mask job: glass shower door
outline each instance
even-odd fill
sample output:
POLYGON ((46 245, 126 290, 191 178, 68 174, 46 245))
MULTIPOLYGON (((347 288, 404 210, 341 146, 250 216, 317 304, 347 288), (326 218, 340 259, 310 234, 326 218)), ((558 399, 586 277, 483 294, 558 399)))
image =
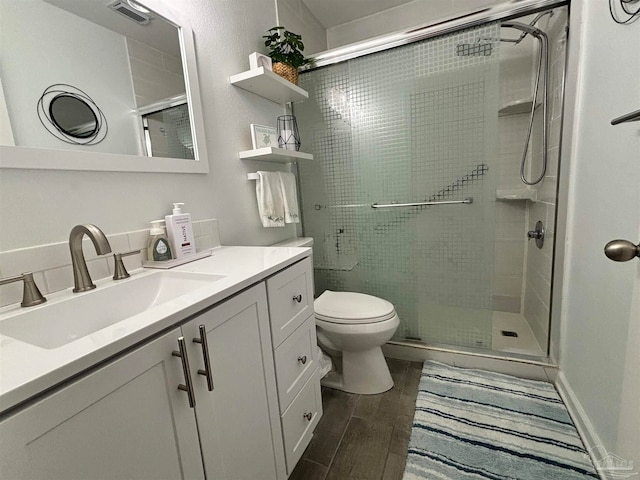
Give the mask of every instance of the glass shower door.
POLYGON ((314 154, 314 163, 299 163, 303 218, 305 235, 314 237, 314 264, 317 295, 326 289, 366 293, 387 299, 394 304, 401 320, 395 339, 491 349, 492 323, 492 282, 494 263, 494 229, 496 178, 492 166, 496 149, 499 72, 499 24, 491 24, 404 46, 301 74, 300 85, 311 94, 308 101, 295 105, 304 150, 314 154), (444 203, 427 206, 393 206, 399 203, 460 201, 472 198, 472 203, 444 203), (372 204, 392 205, 384 208, 372 208, 372 204))

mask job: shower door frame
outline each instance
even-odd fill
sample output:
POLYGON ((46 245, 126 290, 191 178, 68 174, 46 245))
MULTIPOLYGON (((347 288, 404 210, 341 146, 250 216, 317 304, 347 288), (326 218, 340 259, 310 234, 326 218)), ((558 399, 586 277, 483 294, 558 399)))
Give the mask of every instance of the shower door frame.
POLYGON ((314 62, 300 68, 300 72, 310 71, 327 66, 423 40, 448 34, 475 27, 491 22, 504 21, 570 4, 570 0, 521 0, 516 6, 509 4, 499 5, 469 12, 461 15, 450 16, 433 23, 428 23, 422 26, 408 30, 380 36, 375 38, 328 50, 313 56, 314 62))
MULTIPOLYGON (((380 36, 367 40, 325 51, 315 55, 312 63, 300 68, 300 72, 308 72, 321 68, 397 47, 479 26, 493 21, 506 21, 551 9, 566 6, 570 12, 571 0, 521 0, 517 5, 505 4, 485 8, 451 16, 408 30, 380 36)), ((553 258, 550 282, 549 326, 547 335, 546 356, 539 358, 515 353, 476 349, 472 347, 456 346, 440 344, 427 344, 395 340, 390 340, 388 344, 456 354, 468 354, 488 358, 513 360, 542 365, 552 365, 558 360, 551 358, 552 325, 560 319, 561 301, 554 302, 555 296, 560 294, 553 284, 562 285, 563 265, 557 266, 558 249, 564 244, 565 228, 558 229, 558 220, 560 213, 561 199, 566 200, 565 196, 560 195, 561 188, 566 188, 566 183, 561 179, 562 164, 562 148, 559 153, 558 181, 556 188, 556 211, 554 221, 553 258), (556 282, 556 276, 561 280, 556 282)), ((562 147, 563 127, 564 120, 567 66, 569 59, 569 51, 567 48, 562 84, 562 119, 560 131, 560 146, 562 147)), ((304 222, 302 228, 304 235, 304 222)))

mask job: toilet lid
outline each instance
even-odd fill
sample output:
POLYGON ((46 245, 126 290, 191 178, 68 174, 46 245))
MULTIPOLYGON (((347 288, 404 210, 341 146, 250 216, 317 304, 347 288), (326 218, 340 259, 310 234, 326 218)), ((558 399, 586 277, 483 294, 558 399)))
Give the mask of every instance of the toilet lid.
POLYGON ((395 316, 395 310, 393 305, 389 302, 383 299, 373 296, 365 294, 350 292, 334 292, 326 289, 314 302, 315 318, 328 322, 345 324, 348 323, 352 324, 373 323, 387 320, 395 316))

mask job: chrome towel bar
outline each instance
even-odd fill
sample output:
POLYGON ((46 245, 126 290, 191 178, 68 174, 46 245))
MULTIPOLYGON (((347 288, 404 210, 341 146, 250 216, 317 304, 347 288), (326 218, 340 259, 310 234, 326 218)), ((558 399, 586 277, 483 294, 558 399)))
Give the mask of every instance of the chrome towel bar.
POLYGON ((429 201, 425 202, 405 203, 379 204, 377 203, 371 204, 371 208, 385 208, 408 207, 430 206, 435 205, 458 204, 469 204, 473 203, 473 197, 468 197, 463 200, 441 201, 429 201))

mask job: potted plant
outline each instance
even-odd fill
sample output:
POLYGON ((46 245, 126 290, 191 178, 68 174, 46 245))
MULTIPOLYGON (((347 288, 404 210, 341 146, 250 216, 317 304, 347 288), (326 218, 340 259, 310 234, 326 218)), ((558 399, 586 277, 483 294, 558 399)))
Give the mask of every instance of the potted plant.
POLYGON ((287 30, 281 26, 277 26, 268 30, 268 35, 263 36, 265 39, 265 46, 269 48, 269 55, 273 62, 272 68, 273 72, 293 83, 298 85, 298 68, 311 63, 311 59, 305 58, 303 54, 304 46, 300 35, 294 33, 287 30))

